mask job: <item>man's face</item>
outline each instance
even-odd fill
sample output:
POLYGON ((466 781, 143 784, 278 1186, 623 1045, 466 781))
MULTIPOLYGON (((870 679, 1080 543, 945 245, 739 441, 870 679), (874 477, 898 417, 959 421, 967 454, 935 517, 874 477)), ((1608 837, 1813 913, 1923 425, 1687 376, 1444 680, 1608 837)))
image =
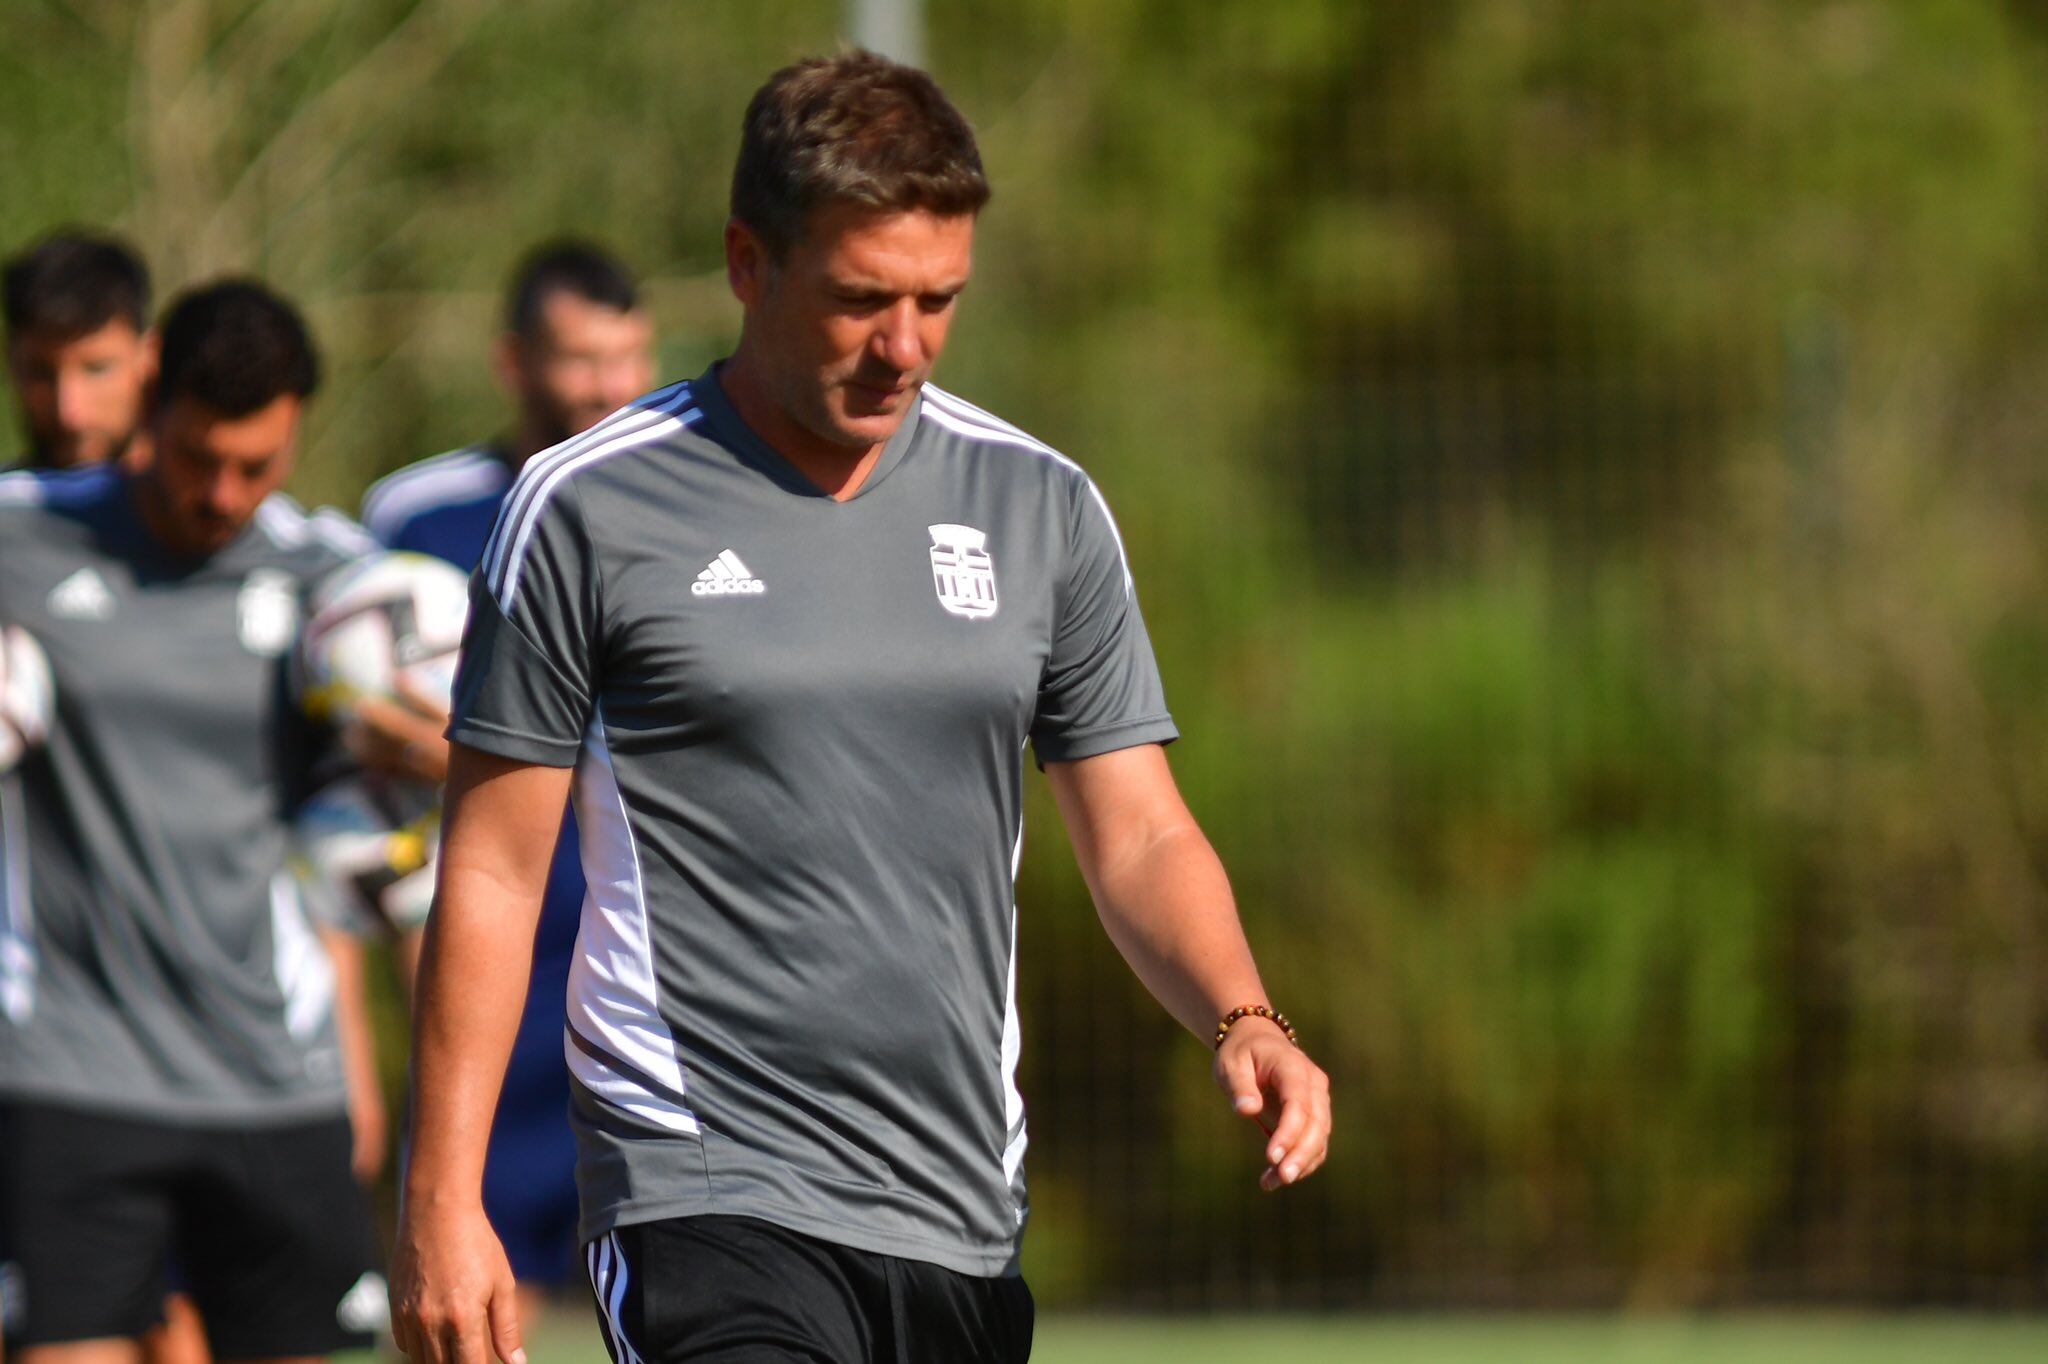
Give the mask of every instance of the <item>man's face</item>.
POLYGON ((33 462, 46 467, 71 467, 117 458, 127 450, 140 425, 145 389, 154 372, 155 350, 153 335, 139 332, 127 319, 115 319, 89 333, 69 336, 31 328, 9 339, 6 367, 27 427, 33 462))
POLYGON ((532 336, 508 336, 501 347, 501 374, 519 401, 527 427, 549 445, 579 434, 654 386, 653 328, 647 314, 638 310, 623 312, 559 290, 543 301, 540 323, 532 336))
POLYGON ((959 295, 969 280, 975 219, 970 215, 942 217, 921 211, 881 212, 850 205, 830 205, 814 214, 803 237, 777 262, 745 223, 732 223, 727 234, 729 276, 746 312, 746 329, 761 365, 761 381, 781 413, 813 436, 832 445, 860 450, 886 441, 896 432, 944 347, 959 295))
POLYGON ((173 551, 196 558, 211 555, 228 545, 246 526, 265 497, 283 485, 292 470, 303 400, 287 393, 249 415, 229 418, 188 397, 177 398, 156 413, 152 421, 153 457, 141 477, 149 499, 151 526, 173 551))

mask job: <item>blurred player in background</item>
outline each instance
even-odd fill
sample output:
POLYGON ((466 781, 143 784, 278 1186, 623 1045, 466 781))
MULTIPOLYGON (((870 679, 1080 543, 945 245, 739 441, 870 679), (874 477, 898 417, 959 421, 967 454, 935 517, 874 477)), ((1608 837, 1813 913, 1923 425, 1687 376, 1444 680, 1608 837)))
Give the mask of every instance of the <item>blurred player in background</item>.
POLYGON ((41 642, 58 700, 44 738, 3 780, 5 919, 0 955, 0 1253, 13 1290, 8 1335, 15 1364, 124 1364, 159 1315, 168 1255, 200 1308, 215 1356, 227 1361, 303 1358, 366 1342, 382 1314, 365 1198, 350 1169, 353 1147, 334 1017, 335 981, 287 868, 288 812, 326 746, 292 699, 286 674, 308 585, 373 546, 354 524, 330 513, 309 516, 278 491, 291 470, 304 408, 317 383, 317 359, 297 311, 258 284, 228 281, 184 295, 163 321, 161 366, 146 413, 148 460, 0 477, 0 620, 41 642))
MULTIPOLYGON (((143 411, 157 361, 157 338, 147 324, 151 292, 147 268, 134 249, 113 236, 78 230, 53 233, 0 266, 0 288, 7 339, 7 376, 29 438, 27 468, 75 468, 113 460, 137 467, 149 457, 143 411)), ((319 934, 336 967, 338 1020, 349 1065, 350 1108, 357 1174, 367 1182, 380 1167, 386 1142, 386 1114, 375 1076, 360 945, 323 922, 319 934)), ((149 1331, 146 1341, 149 1364, 204 1364, 207 1354, 204 1330, 188 1295, 173 1291, 164 1303, 164 1325, 149 1331)), ((174 1263, 170 1281, 182 1282, 174 1263)))
POLYGON ((6 330, 6 371, 30 444, 22 463, 31 468, 58 469, 123 458, 136 450, 145 394, 156 365, 156 340, 149 328, 150 286, 147 270, 136 252, 115 238, 78 231, 52 234, 0 266, 0 312, 6 330))
MULTIPOLYGON (((148 325, 151 289, 146 266, 134 250, 116 238, 79 229, 53 233, 0 265, 0 316, 6 331, 6 373, 29 443, 22 467, 52 469, 139 458, 145 453, 141 430, 147 387, 155 372, 156 340, 148 325)), ((148 1364, 204 1364, 208 1356, 203 1328, 189 1297, 175 1290, 164 1299, 164 1323, 147 1334, 148 1364)))
POLYGON ((510 1274, 475 1192, 560 807, 574 792, 589 893, 570 985, 569 1032, 587 1264, 617 1364, 712 1360, 1018 1361, 1029 1355, 1034 1306, 1017 1270, 1025 1219, 1014 890, 1027 740, 1044 768, 1109 936, 1156 998, 1216 1051, 1212 1073, 1238 1115, 1272 1121, 1258 1143, 1268 1190, 1308 1177, 1325 1159, 1329 1084, 1270 1008, 1220 863, 1179 797, 1162 746, 1176 737, 1116 527, 1088 475, 1038 440, 928 383, 969 276, 976 218, 989 193, 970 128, 926 74, 860 51, 778 71, 747 108, 725 239, 728 280, 744 311, 737 350, 696 379, 662 389, 527 465, 507 499, 476 579, 455 699, 446 842, 416 1000, 413 1144, 393 1268, 394 1331, 402 1349, 430 1364, 523 1359, 510 1274))
MULTIPOLYGON (((512 429, 498 437, 409 466, 372 485, 363 504, 363 524, 386 547, 434 555, 468 572, 476 566, 505 495, 518 472, 535 453, 579 434, 651 387, 654 375, 654 330, 629 272, 616 258, 590 243, 564 241, 537 248, 518 267, 508 291, 504 330, 493 348, 494 371, 518 409, 512 429)), ((566 821, 548 879, 526 1002, 493 1126, 483 1185, 484 1205, 519 1281, 522 1320, 536 1320, 549 1295, 580 1275, 576 1241, 575 1145, 567 1119, 572 1096, 563 1055, 564 1001, 584 893, 573 820, 566 821)), ((416 752, 435 752, 445 772, 444 715, 410 740, 416 752)), ((405 923, 401 949, 409 960, 417 953, 418 927, 405 923)))

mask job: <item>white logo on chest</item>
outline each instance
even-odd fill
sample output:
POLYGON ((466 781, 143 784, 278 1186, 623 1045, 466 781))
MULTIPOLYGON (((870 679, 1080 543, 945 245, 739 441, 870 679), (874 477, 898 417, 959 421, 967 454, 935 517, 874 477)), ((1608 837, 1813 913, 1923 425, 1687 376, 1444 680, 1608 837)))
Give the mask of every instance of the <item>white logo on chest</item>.
POLYGON ((46 600, 47 609, 54 618, 78 620, 106 620, 115 612, 116 600, 111 590, 94 568, 87 566, 79 569, 65 578, 50 591, 46 600))
POLYGON ((300 614, 295 582, 291 575, 275 569, 257 569, 246 575, 237 598, 237 633, 242 646, 251 653, 261 657, 276 657, 285 651, 296 636, 300 614))
POLYGON ((752 595, 766 592, 766 585, 753 574, 730 548, 721 551, 697 577, 691 588, 692 594, 700 596, 725 595, 752 595))
POLYGON ((935 587, 940 604, 947 612, 968 619, 985 619, 996 614, 999 604, 992 556, 986 550, 986 533, 975 528, 952 523, 927 526, 933 542, 929 552, 935 587))

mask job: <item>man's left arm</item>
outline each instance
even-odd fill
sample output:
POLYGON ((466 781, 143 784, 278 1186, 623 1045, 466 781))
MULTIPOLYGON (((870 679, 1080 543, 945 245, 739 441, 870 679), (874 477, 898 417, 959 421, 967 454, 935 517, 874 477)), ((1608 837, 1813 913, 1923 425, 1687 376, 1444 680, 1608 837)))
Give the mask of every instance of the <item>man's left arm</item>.
MULTIPOLYGON (((1120 953, 1163 1007, 1206 1044, 1222 1016, 1243 1005, 1270 1005, 1242 929, 1224 868, 1178 792, 1161 746, 1143 744, 1098 755, 1044 764, 1057 803, 1102 922, 1120 953)), ((1237 1111, 1269 1131, 1260 1185, 1269 1191, 1305 1178, 1324 1162, 1332 1126, 1328 1077, 1275 1023, 1253 1015, 1231 1026, 1214 1060, 1215 1078, 1237 1111)))
POLYGON ((356 936, 325 923, 317 931, 334 967, 336 1026, 343 1062, 349 1120, 353 1139, 352 1168, 359 1182, 370 1184, 382 1170, 389 1137, 389 1120, 379 1076, 374 1028, 370 1016, 364 945, 356 936))

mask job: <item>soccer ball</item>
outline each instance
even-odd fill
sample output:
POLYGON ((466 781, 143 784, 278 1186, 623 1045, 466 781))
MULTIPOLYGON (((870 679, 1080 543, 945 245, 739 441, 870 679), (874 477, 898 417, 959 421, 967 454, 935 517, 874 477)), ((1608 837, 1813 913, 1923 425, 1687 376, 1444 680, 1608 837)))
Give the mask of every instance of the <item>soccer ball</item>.
POLYGON ((54 687, 48 660, 40 644, 25 630, 17 626, 0 625, 0 772, 11 770, 27 750, 44 742, 53 717, 55 701, 54 687))
MULTIPOLYGON (((348 724, 361 697, 403 700, 402 689, 445 708, 452 698, 454 675, 468 608, 466 575, 439 559, 413 552, 374 553, 334 574, 313 595, 300 650, 301 701, 313 717, 348 724)), ((439 795, 432 785, 368 771, 341 776, 308 799, 296 813, 296 842, 318 889, 328 892, 344 925, 359 932, 416 929, 423 924, 431 904, 438 856, 439 795)))
POLYGON ((445 706, 451 698, 456 662, 468 608, 466 575, 438 558, 410 552, 383 552, 369 556, 333 574, 314 594, 301 648, 304 705, 317 718, 347 720, 358 697, 397 698, 401 680, 410 689, 445 706))

